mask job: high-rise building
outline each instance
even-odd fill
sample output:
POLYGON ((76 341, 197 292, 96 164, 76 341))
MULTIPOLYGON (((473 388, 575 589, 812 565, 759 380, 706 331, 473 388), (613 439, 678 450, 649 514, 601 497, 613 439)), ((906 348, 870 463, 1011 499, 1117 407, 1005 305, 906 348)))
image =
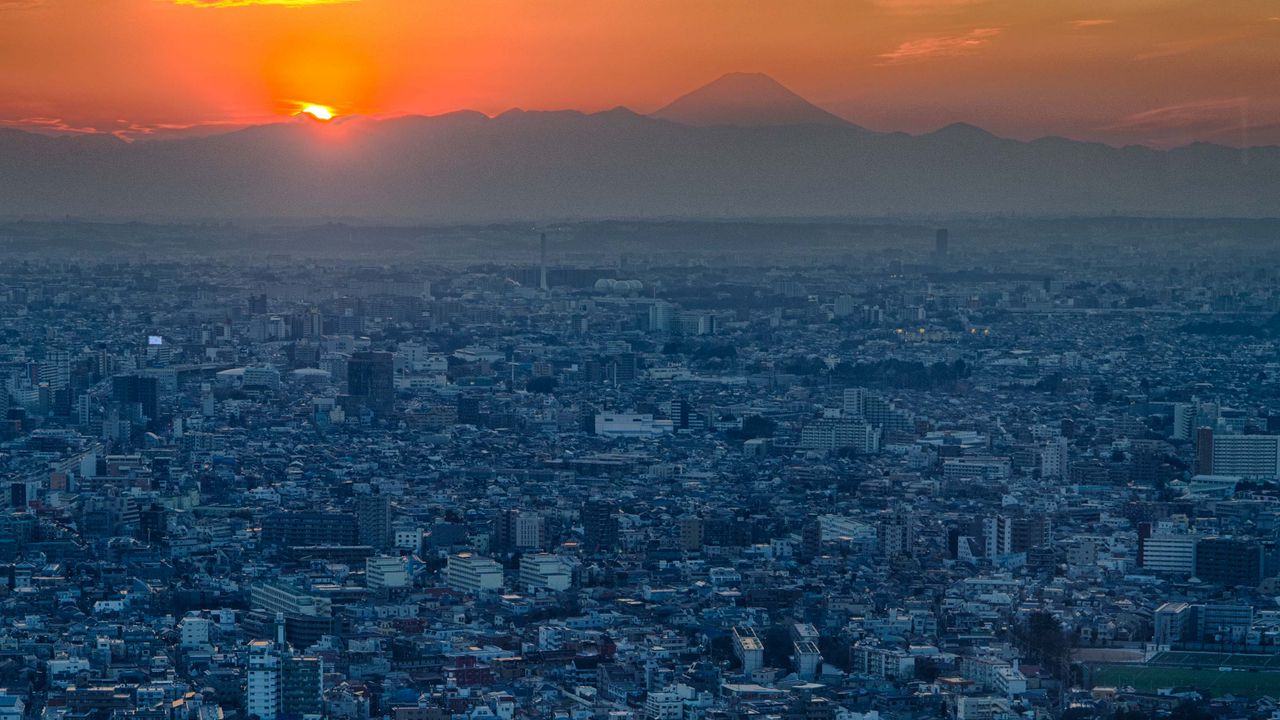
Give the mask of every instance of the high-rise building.
POLYGON ((360 544, 368 545, 381 550, 391 544, 391 516, 390 497, 379 492, 372 492, 355 496, 355 510, 357 530, 357 538, 360 544))
POLYGON ((291 652, 283 641, 254 640, 249 645, 246 684, 246 715, 264 720, 280 720, 311 716, 319 717, 323 710, 322 686, 323 664, 319 658, 300 656, 291 652))
POLYGON ((249 717, 256 717, 262 720, 276 720, 281 714, 281 694, 280 689, 281 679, 280 656, 273 643, 267 640, 255 640, 250 642, 247 666, 246 713, 249 717))
POLYGON ((1196 451, 1195 472, 1199 475, 1209 475, 1214 474, 1213 454, 1214 450, 1214 429, 1207 427, 1202 427, 1197 429, 1195 437, 1195 447, 1196 451))
POLYGON ((989 558, 995 558, 1011 554, 1022 553, 1034 547, 1050 543, 1052 539, 1052 526, 1049 518, 1042 515, 1025 515, 1023 516, 997 516, 983 519, 982 528, 985 555, 989 558))
POLYGON ((678 527, 680 548, 688 552, 697 552, 701 550, 704 543, 703 520, 697 517, 680 518, 678 527))
POLYGON ((544 542, 543 531, 544 523, 541 514, 515 509, 502 511, 495 520, 491 537, 491 549, 495 552, 509 552, 541 548, 544 542))
POLYGON ((1247 540, 1223 537, 1208 537, 1198 540, 1195 550, 1195 576, 1205 582, 1229 586, 1257 587, 1264 577, 1264 555, 1261 543, 1247 540))
POLYGON ((581 511, 581 520, 584 530, 584 546, 590 551, 609 550, 616 549, 619 543, 619 531, 618 508, 614 503, 600 500, 591 500, 583 504, 581 511))
POLYGON ((348 392, 351 396, 360 398, 376 415, 390 415, 394 409, 394 354, 387 352, 358 352, 353 354, 347 362, 347 372, 348 392))
POLYGON ((157 422, 160 416, 159 405, 159 383, 157 378, 134 375, 122 375, 112 378, 112 401, 135 408, 142 418, 153 424, 157 422))
POLYGON ((1280 479, 1280 435, 1227 435, 1213 434, 1210 453, 1212 474, 1221 475, 1235 475, 1250 479, 1280 479))

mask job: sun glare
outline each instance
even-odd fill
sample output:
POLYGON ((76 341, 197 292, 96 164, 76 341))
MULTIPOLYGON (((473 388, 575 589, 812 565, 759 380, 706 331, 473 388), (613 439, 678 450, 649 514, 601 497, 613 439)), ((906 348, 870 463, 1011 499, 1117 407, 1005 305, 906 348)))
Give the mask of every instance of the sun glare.
POLYGON ((313 118, 320 121, 327 121, 332 120, 335 116, 333 108, 324 105, 310 104, 301 108, 300 112, 309 115, 313 118))

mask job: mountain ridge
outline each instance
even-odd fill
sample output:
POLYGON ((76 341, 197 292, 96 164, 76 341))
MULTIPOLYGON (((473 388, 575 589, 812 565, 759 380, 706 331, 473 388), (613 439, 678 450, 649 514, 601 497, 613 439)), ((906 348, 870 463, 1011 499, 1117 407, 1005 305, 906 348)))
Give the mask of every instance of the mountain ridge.
POLYGON ((756 124, 686 124, 620 107, 598 112, 510 111, 493 117, 472 111, 318 123, 286 121, 212 135, 127 144, 113 137, 53 137, 17 130, 0 131, 0 216, 32 217, 215 219, 250 217, 388 217, 454 222, 541 219, 799 217, 940 214, 1112 214, 1259 217, 1280 216, 1280 146, 1255 147, 1245 151, 1205 142, 1167 150, 1138 146, 1117 147, 1062 138, 1023 141, 999 137, 973 125, 953 124, 924 135, 873 132, 851 123, 756 124))

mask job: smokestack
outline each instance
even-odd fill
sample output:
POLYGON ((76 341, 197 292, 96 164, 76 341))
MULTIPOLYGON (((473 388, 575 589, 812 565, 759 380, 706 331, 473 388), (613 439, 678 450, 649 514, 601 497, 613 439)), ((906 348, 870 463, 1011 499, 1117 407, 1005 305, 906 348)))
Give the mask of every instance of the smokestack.
POLYGON ((547 275, 547 241, 545 232, 540 234, 540 279, 539 286, 540 290, 545 291, 549 290, 547 275))

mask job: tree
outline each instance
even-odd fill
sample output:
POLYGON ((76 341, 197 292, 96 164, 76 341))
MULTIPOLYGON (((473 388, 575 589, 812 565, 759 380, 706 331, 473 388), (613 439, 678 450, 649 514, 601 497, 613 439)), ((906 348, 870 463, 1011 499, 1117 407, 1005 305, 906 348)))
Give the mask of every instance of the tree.
POLYGON ((1051 613, 1044 611, 1035 611, 1013 628, 1013 639, 1015 645, 1029 662, 1040 665, 1056 678, 1061 679, 1066 678, 1070 663, 1071 647, 1060 621, 1051 613))

